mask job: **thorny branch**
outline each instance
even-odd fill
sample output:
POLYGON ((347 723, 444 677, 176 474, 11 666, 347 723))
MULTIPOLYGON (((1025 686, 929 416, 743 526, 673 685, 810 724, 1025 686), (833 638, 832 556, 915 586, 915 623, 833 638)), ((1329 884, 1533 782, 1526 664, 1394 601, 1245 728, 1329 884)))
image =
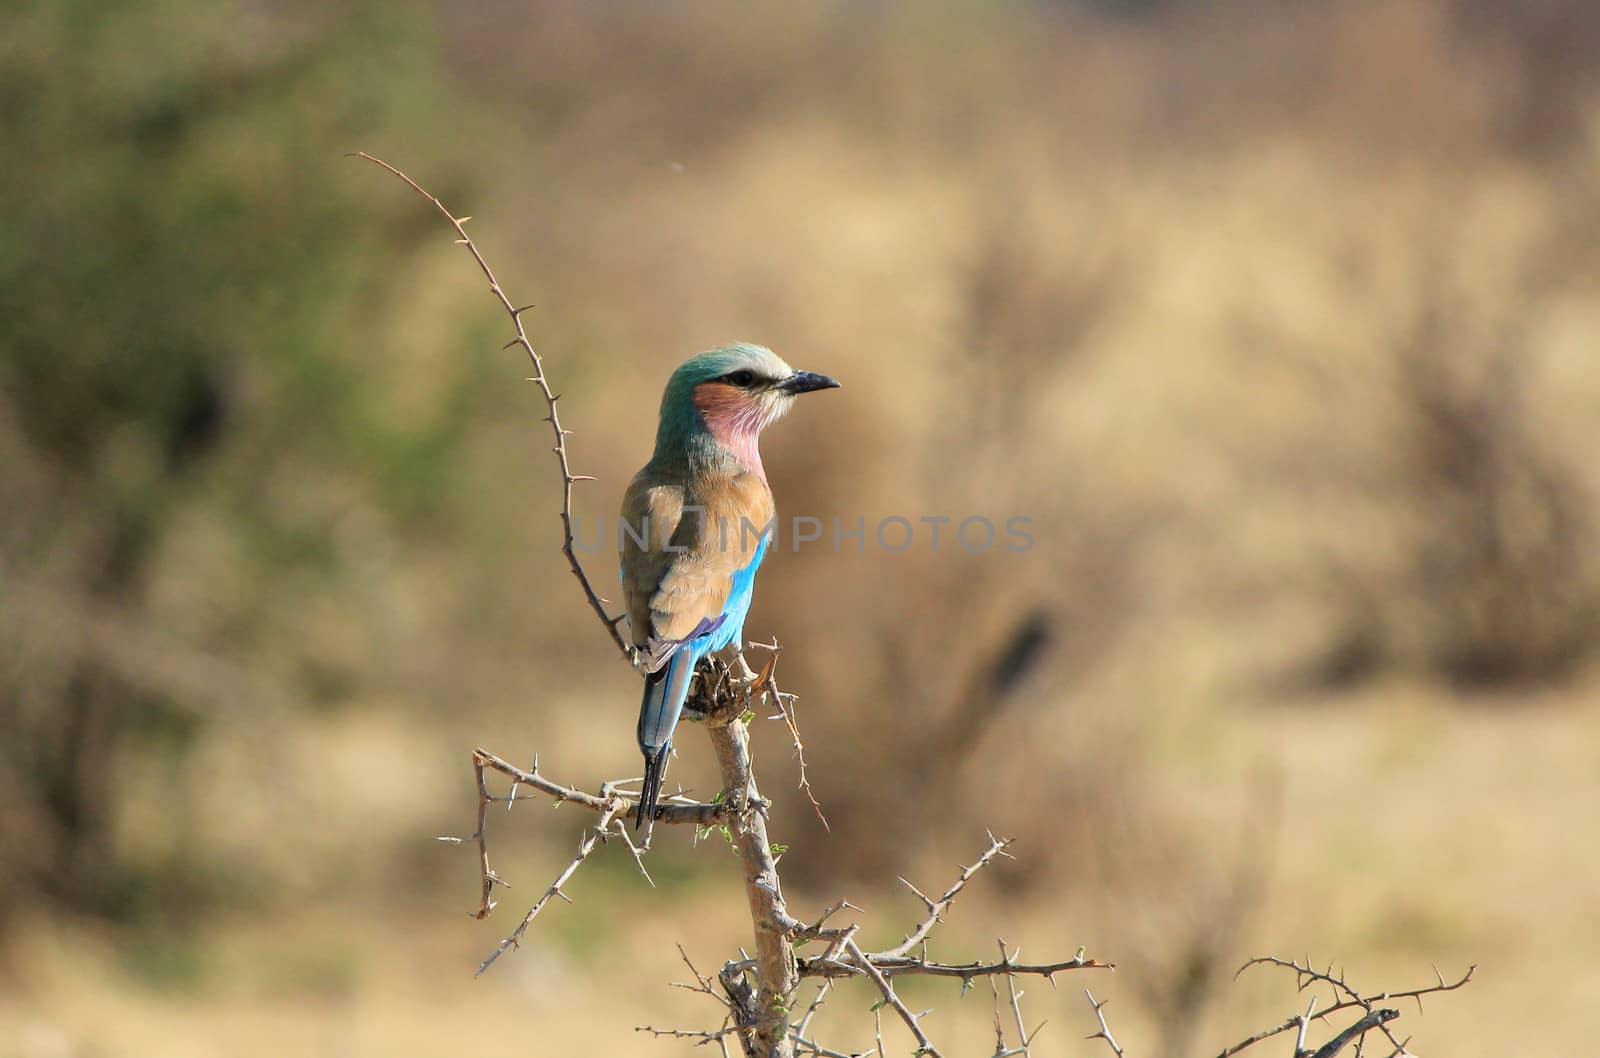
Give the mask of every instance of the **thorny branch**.
POLYGON ((567 882, 598 844, 605 839, 610 828, 617 819, 620 809, 614 807, 602 813, 600 821, 584 838, 575 857, 557 877, 544 894, 530 909, 519 924, 478 967, 475 975, 480 976, 509 948, 519 947, 521 938, 531 923, 552 897, 558 896, 570 903, 570 899, 560 888, 567 882))
MULTIPOLYGON (((797 980, 821 978, 822 986, 797 1027, 790 1029, 790 1039, 804 1054, 837 1055, 805 1035, 812 1017, 832 983, 843 978, 865 978, 883 998, 877 1009, 888 1007, 905 1025, 916 1041, 917 1053, 937 1058, 941 1053, 921 1023, 928 1011, 912 1012, 896 991, 892 979, 908 974, 960 978, 962 995, 978 978, 1005 979, 1008 1008, 1015 1022, 1019 1045, 1008 1048, 997 1008, 997 1058, 1028 1055, 1040 1028, 1027 1032, 1021 1008, 1022 993, 1016 987, 1016 977, 1029 974, 1052 980, 1057 973, 1083 969, 1114 969, 1114 965, 1083 957, 1082 950, 1071 960, 1034 964, 1020 962, 1020 954, 999 941, 1000 959, 990 962, 941 963, 928 958, 928 939, 960 893, 980 870, 1005 854, 1011 840, 991 837, 988 849, 970 866, 962 867, 956 881, 937 899, 927 897, 908 882, 903 881, 926 905, 928 912, 900 944, 883 951, 867 952, 856 939, 860 925, 826 926, 827 920, 844 909, 861 910, 843 899, 824 909, 812 925, 787 919, 788 940, 796 947, 819 942, 827 945, 820 955, 795 959, 797 980)), ((757 968, 757 960, 748 957, 727 963, 720 976, 724 982, 757 968)), ((996 986, 997 1005, 1001 994, 996 986)))
POLYGON ((550 423, 554 439, 553 451, 562 477, 563 487, 560 517, 563 529, 562 551, 590 606, 606 628, 608 634, 625 659, 631 662, 633 653, 618 631, 625 615, 610 616, 605 610, 605 601, 596 592, 582 568, 575 551, 572 521, 572 490, 575 483, 594 478, 572 473, 566 441, 572 432, 561 425, 557 404, 560 398, 550 387, 541 357, 528 336, 521 318, 533 305, 516 306, 505 292, 488 263, 464 227, 471 217, 457 217, 438 198, 396 167, 366 152, 355 152, 354 156, 367 160, 393 174, 430 202, 442 213, 457 232, 457 243, 466 247, 489 283, 489 289, 510 317, 515 329, 515 337, 505 346, 519 345, 530 358, 534 373, 530 380, 539 387, 547 408, 546 421, 550 423))
MULTIPOLYGON (((1024 1023, 1020 1002, 1024 993, 1018 991, 1016 980, 1016 972, 1014 971, 1005 973, 1009 1003, 1020 1043, 1020 1047, 1011 1053, 1029 1054, 1032 1043, 1044 1026, 1043 1021, 1029 1034, 1024 1023)), ((1013 964, 1013 960, 1020 957, 1020 948, 1008 956, 1006 942, 1002 939, 997 939, 997 945, 1000 950, 1003 964, 1013 964)), ((1004 1040, 1004 1030, 1000 1029, 1000 1046, 997 1051, 1003 1050, 1004 1040)), ((1049 981, 1053 984, 1053 977, 1046 977, 1049 981)))
POLYGON ((792 1042, 788 1039, 789 1007, 798 984, 791 938, 802 925, 788 914, 781 887, 776 854, 766 830, 766 803, 759 796, 749 752, 748 722, 744 717, 743 704, 736 696, 727 695, 706 718, 707 729, 720 767, 726 799, 733 807, 724 831, 739 857, 743 871, 748 907, 755 934, 754 982, 725 969, 719 977, 735 1007, 734 1021, 750 1029, 740 1038, 747 1054, 785 1056, 792 1054, 792 1042))
POLYGON ((674 986, 709 996, 729 1011, 718 1030, 696 1030, 658 1029, 651 1026, 637 1026, 635 1031, 649 1033, 658 1038, 673 1038, 694 1039, 699 1047, 715 1042, 725 1058, 730 1054, 727 1044, 728 1038, 743 1031, 743 1027, 734 1022, 735 1009, 733 1003, 713 988, 711 979, 696 968, 680 944, 678 950, 682 960, 695 980, 693 984, 677 982, 674 986))
MULTIPOLYGON (((616 830, 647 880, 651 878, 625 825, 638 811, 638 793, 620 790, 621 783, 603 783, 598 795, 558 783, 539 773, 539 759, 534 759, 532 771, 526 771, 484 749, 472 750, 472 775, 478 788, 478 828, 467 837, 441 837, 444 843, 478 842, 478 872, 483 888, 482 899, 472 917, 486 919, 499 901, 494 900, 494 886, 511 886, 490 867, 490 837, 488 833, 488 812, 490 805, 505 804, 507 810, 529 796, 517 797, 519 787, 530 786, 554 798, 557 805, 574 804, 617 822, 616 830), (509 794, 501 798, 491 794, 485 774, 489 767, 512 780, 509 794)), ((698 826, 716 826, 728 817, 728 804, 705 804, 681 797, 669 797, 656 821, 660 823, 692 823, 698 826)), ((580 855, 562 879, 569 876, 583 859, 580 855)), ((477 970, 479 974, 494 961, 493 957, 477 970)), ((516 935, 531 922, 531 916, 516 935)))
MULTIPOLYGON (((1337 1035, 1321 1048, 1316 1051, 1310 1058, 1335 1058, 1341 1050, 1351 1042, 1373 1028, 1381 1028, 1389 1021, 1399 1017, 1399 1011, 1392 1009, 1375 1009, 1367 1013, 1355 1023, 1337 1035)), ((1395 1054, 1404 1054, 1405 1048, 1403 1043, 1398 1046, 1395 1054)))
POLYGON ((1118 1058, 1125 1058, 1125 1053, 1114 1037, 1103 1013, 1103 1009, 1107 1001, 1097 1001, 1089 990, 1085 988, 1085 995, 1092 1008, 1100 1027, 1098 1032, 1086 1038, 1089 1039, 1103 1039, 1118 1058))
MULTIPOLYGON (((1397 1038, 1387 1027, 1387 1022, 1400 1014, 1391 1011, 1392 1017, 1372 1018, 1380 1009, 1377 1003, 1409 998, 1416 1001, 1420 1013, 1423 995, 1454 991, 1468 984, 1477 968, 1472 964, 1458 980, 1449 983, 1436 969, 1437 984, 1412 989, 1364 995, 1349 984, 1343 972, 1336 974, 1331 963, 1326 971, 1315 970, 1308 959, 1303 963, 1271 956, 1260 956, 1251 959, 1241 966, 1238 973, 1257 965, 1270 965, 1292 970, 1295 974, 1298 989, 1302 990, 1319 983, 1327 985, 1334 990, 1334 1001, 1317 1013, 1317 1019, 1322 1020, 1342 1010, 1360 1008, 1366 1016, 1357 1025, 1364 1025, 1355 1035, 1377 1028, 1383 1032, 1393 1048, 1390 1058, 1406 1053, 1405 1042, 1397 1038)), ((1216 1058, 1228 1058, 1264 1040, 1295 1029, 1301 1033, 1296 1049, 1297 1056, 1301 1053, 1305 1027, 1311 1018, 1309 1009, 1305 1014, 1297 1014, 1278 1025, 1261 1031, 1222 1050, 1216 1058)), ((1327 1052, 1326 1044, 1317 1054, 1318 1058, 1331 1058, 1337 1051, 1327 1052)))
MULTIPOLYGON (((868 957, 879 970, 889 977, 911 974, 962 979, 964 990, 977 978, 996 976, 1039 976, 1053 981, 1054 974, 1083 969, 1115 969, 1115 964, 1084 958, 1041 964, 1028 964, 1010 960, 986 963, 976 962, 952 964, 940 963, 917 957, 891 957, 868 953, 868 957)), ((799 959, 800 975, 804 978, 837 978, 855 976, 858 969, 854 963, 836 958, 799 959)))
MULTIPOLYGON (((1025 963, 1001 941, 998 961, 945 963, 928 958, 927 941, 961 892, 979 871, 1007 853, 1011 840, 991 837, 989 847, 937 898, 929 898, 908 881, 901 881, 922 900, 928 911, 900 944, 880 952, 865 952, 855 939, 859 925, 827 926, 828 919, 844 910, 861 910, 846 900, 835 901, 809 925, 792 917, 784 905, 772 849, 765 836, 765 807, 751 778, 746 720, 729 714, 747 700, 726 694, 705 718, 724 769, 726 798, 709 804, 671 797, 657 821, 723 827, 745 864, 747 892, 757 930, 757 955, 729 961, 718 974, 721 993, 684 958, 697 984, 683 986, 714 997, 726 1010, 723 1026, 715 1030, 639 1028, 658 1036, 689 1039, 726 1050, 728 1039, 738 1039, 746 1054, 806 1054, 829 1058, 854 1058, 807 1035, 812 1018, 836 979, 861 976, 872 982, 916 1039, 920 1053, 936 1058, 941 1054, 920 1024, 927 1011, 914 1014, 898 997, 891 980, 906 973, 960 979, 963 994, 977 978, 1004 978, 1021 1045, 1007 1049, 1002 1029, 996 1056, 1028 1055, 1039 1030, 1025 1031, 1016 976, 1039 975, 1053 982, 1054 974, 1081 969, 1115 969, 1111 964, 1083 957, 1047 963, 1025 963), (797 1024, 789 1024, 788 1006, 801 980, 821 978, 819 991, 797 1024), (815 957, 796 958, 793 947, 825 942, 827 947, 815 957)), ((505 950, 516 947, 532 921, 553 897, 569 898, 562 888, 598 845, 616 835, 628 840, 626 821, 637 809, 637 795, 615 783, 604 784, 597 795, 556 782, 534 767, 524 770, 482 749, 474 752, 475 777, 479 791, 478 828, 472 838, 479 846, 484 898, 477 917, 485 917, 493 907, 493 886, 506 884, 490 869, 487 848, 487 809, 500 802, 509 808, 533 795, 517 793, 523 787, 600 814, 600 821, 586 832, 578 852, 517 927, 478 968, 481 975, 505 950), (506 796, 491 794, 486 779, 489 769, 513 780, 506 796)))
POLYGON ((928 914, 898 947, 875 954, 883 958, 903 956, 913 948, 922 943, 949 908, 954 899, 974 876, 997 857, 1009 856, 1008 849, 1012 839, 997 839, 990 833, 990 846, 972 866, 962 868, 959 876, 938 900, 931 900, 903 877, 898 879, 927 906, 928 914))
POLYGON ((754 642, 749 645, 771 652, 768 661, 751 686, 751 691, 760 690, 769 692, 779 712, 768 719, 782 719, 791 736, 798 764, 798 787, 804 794, 825 830, 832 831, 809 782, 803 741, 800 734, 794 703, 797 696, 779 690, 775 680, 775 671, 781 648, 774 639, 771 644, 754 642))
MULTIPOLYGON (((1349 985, 1343 973, 1335 975, 1331 966, 1325 972, 1310 967, 1309 959, 1304 965, 1270 956, 1250 958, 1240 969, 1239 973, 1253 965, 1272 965, 1295 970, 1300 990, 1317 983, 1329 985, 1335 989, 1335 1001, 1318 1013, 1318 997, 1313 996, 1304 1012, 1290 1017, 1278 1025, 1261 1031, 1223 1050, 1217 1058, 1228 1058, 1260 1042, 1293 1030, 1297 1033, 1291 1058, 1335 1058, 1352 1042, 1357 1042, 1356 1055, 1361 1055, 1360 1038, 1370 1031, 1378 1028, 1387 1036, 1393 1048, 1386 1058, 1404 1058, 1408 1055, 1407 1042, 1396 1039, 1386 1026, 1401 1015, 1397 1009, 1377 1007, 1377 1002, 1405 998, 1416 999, 1420 1012, 1422 995, 1453 991, 1462 987, 1471 979, 1476 966, 1470 966, 1460 979, 1450 983, 1436 970, 1437 984, 1403 991, 1364 995, 1349 985), (1312 1020, 1325 1021, 1331 1013, 1361 1007, 1364 1015, 1314 1051, 1306 1046, 1306 1037, 1312 1020)), ((1100 1027, 1089 1039, 1103 1039, 1118 1058, 1125 1058, 1125 1053, 1114 1037, 1103 1011, 1107 1002, 1097 1000, 1086 988, 1085 993, 1100 1027)))
MULTIPOLYGON (((524 770, 483 749, 476 749, 472 755, 480 776, 483 768, 493 769, 513 780, 512 792, 505 798, 493 797, 484 792, 484 804, 504 801, 509 807, 521 799, 515 793, 519 786, 530 786, 552 796, 557 803, 571 803, 595 812, 605 812, 618 802, 624 804, 618 818, 631 819, 637 808, 639 797, 637 793, 618 789, 623 783, 640 781, 633 779, 604 783, 600 796, 555 782, 540 774, 537 759, 532 770, 524 770)), ((698 802, 678 795, 667 797, 655 822, 672 824, 719 825, 730 814, 730 806, 724 803, 698 802)))
POLYGON ((925 1054, 935 1058, 941 1058, 940 1052, 936 1049, 921 1027, 921 1020, 929 1011, 913 1014, 905 1005, 881 970, 865 955, 853 939, 847 937, 844 947, 858 968, 865 973, 884 997, 889 1006, 900 1016, 918 1042, 918 1055, 925 1054))

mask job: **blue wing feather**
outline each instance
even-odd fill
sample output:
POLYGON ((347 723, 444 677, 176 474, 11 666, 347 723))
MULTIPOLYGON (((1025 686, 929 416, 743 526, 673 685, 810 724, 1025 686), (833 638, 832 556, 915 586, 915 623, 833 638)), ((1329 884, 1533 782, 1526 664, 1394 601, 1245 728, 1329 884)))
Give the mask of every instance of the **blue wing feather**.
POLYGON ((743 625, 752 601, 754 580, 767 548, 770 536, 763 535, 750 561, 734 573, 732 587, 720 613, 713 619, 702 621, 693 633, 671 651, 663 665, 647 675, 638 726, 638 741, 646 762, 642 800, 636 824, 654 816, 671 738, 686 698, 691 675, 702 658, 741 640, 743 625))

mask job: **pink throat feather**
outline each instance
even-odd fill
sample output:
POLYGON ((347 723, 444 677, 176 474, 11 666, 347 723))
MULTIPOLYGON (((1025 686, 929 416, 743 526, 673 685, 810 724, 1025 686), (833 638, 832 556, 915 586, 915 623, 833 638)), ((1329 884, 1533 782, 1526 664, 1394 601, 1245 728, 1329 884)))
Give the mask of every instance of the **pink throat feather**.
POLYGON ((758 444, 760 431, 766 424, 766 414, 760 402, 734 387, 717 382, 698 385, 694 392, 694 404, 704 420, 708 431, 718 444, 736 456, 739 461, 765 481, 765 475, 758 444))

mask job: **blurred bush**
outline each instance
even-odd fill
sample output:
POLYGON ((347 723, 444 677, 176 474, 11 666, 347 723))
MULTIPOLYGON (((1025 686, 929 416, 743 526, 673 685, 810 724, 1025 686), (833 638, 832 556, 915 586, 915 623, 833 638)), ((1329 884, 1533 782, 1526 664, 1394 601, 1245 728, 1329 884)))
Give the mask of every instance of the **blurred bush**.
MULTIPOLYGON (((4 892, 13 901, 35 887, 83 908, 123 915, 192 903, 194 874, 131 861, 115 823, 124 805, 124 768, 131 745, 181 759, 221 713, 248 714, 316 689, 314 652, 294 645, 285 664, 273 664, 268 641, 305 631, 301 615, 352 586, 328 540, 330 522, 362 503, 382 517, 416 517, 437 501, 467 408, 448 394, 397 424, 372 383, 383 335, 370 329, 418 232, 407 202, 378 203, 340 163, 342 152, 398 126, 422 140, 443 113, 425 19, 403 5, 210 5, 136 2, 28 4, 10 10, 0 34, 0 127, 7 149, 0 194, 14 206, 0 242, 0 486, 9 507, 1 534, 0 773, 4 892)), ((368 676, 350 669, 320 679, 332 699, 368 676)), ((169 810, 181 831, 187 791, 173 770, 169 810)))

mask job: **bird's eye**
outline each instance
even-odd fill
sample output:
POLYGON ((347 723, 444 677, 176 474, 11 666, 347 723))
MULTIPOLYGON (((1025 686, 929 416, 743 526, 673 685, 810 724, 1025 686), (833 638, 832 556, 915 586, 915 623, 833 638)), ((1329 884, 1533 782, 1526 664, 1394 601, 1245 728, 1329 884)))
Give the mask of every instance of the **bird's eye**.
POLYGON ((754 380, 754 374, 748 370, 740 370, 731 373, 725 376, 725 380, 736 386, 743 387, 749 386, 754 380))

